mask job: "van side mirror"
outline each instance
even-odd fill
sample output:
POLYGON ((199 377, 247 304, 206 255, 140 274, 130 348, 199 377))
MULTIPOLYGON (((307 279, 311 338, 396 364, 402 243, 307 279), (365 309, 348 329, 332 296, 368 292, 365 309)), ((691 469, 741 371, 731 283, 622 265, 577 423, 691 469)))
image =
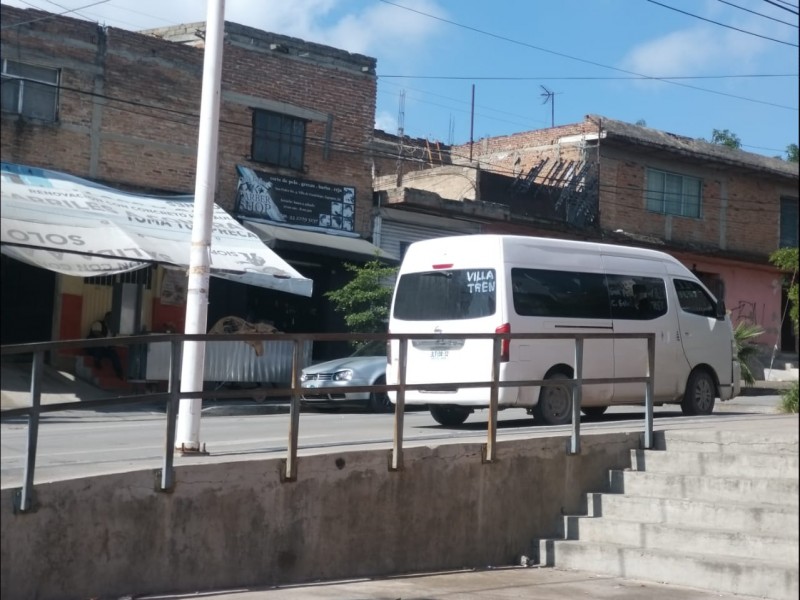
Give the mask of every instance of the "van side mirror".
POLYGON ((723 300, 718 300, 716 308, 716 318, 720 320, 724 319, 727 313, 725 305, 723 300))

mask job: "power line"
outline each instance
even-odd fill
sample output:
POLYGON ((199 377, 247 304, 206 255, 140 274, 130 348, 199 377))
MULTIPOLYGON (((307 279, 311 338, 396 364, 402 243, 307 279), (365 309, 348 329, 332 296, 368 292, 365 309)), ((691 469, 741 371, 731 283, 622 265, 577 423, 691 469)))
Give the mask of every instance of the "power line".
POLYGON ((798 29, 798 25, 781 20, 743 7, 732 3, 725 0, 718 0, 719 2, 752 14, 763 17, 767 19, 793 27, 798 29))
POLYGON ((109 2, 111 0, 100 0, 96 2, 59 13, 51 13, 44 17, 21 22, 8 25, 0 26, 0 29, 7 29, 41 21, 53 19, 53 18, 76 12, 87 8, 109 2))
POLYGON ((381 2, 405 10, 464 29, 517 45, 529 48, 556 56, 611 70, 666 83, 677 86, 741 100, 792 110, 797 110, 797 108, 735 95, 662 78, 649 76, 639 73, 558 52, 483 30, 415 9, 387 0, 378 0, 381 2))
POLYGON ((506 80, 510 81, 547 80, 596 80, 601 81, 624 80, 662 80, 666 81, 681 80, 712 79, 770 78, 799 77, 798 73, 790 74, 752 74, 730 75, 672 76, 632 76, 628 77, 598 76, 551 76, 547 75, 537 76, 450 76, 428 75, 399 75, 395 74, 379 75, 378 78, 400 78, 446 80, 506 80))
POLYGON ((649 2, 676 12, 707 22, 746 34, 794 47, 800 47, 796 44, 773 38, 725 24, 673 7, 654 0, 646 0, 649 2))
POLYGON ((791 7, 797 9, 797 6, 789 3, 785 2, 778 3, 771 0, 763 0, 767 3, 787 11, 791 13, 796 15, 800 14, 797 10, 793 10, 787 7, 791 7))

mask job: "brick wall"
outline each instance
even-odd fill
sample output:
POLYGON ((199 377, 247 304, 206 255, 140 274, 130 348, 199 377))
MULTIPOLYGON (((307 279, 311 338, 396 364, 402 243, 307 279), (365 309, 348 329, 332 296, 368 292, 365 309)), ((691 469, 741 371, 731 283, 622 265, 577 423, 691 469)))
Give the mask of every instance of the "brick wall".
MULTIPOLYGON (((186 193, 194 193, 203 55, 202 48, 66 17, 40 18, 50 13, 2 6, 2 56, 11 60, 61 69, 62 85, 57 124, 38 123, 3 113, 0 149, 2 160, 54 169, 132 189, 186 193)), ((373 133, 376 89, 375 59, 231 24, 225 26, 237 35, 267 36, 271 43, 282 40, 293 47, 307 50, 308 58, 269 50, 263 43, 255 43, 252 50, 230 38, 223 47, 223 100, 220 115, 217 203, 231 211, 238 181, 235 165, 242 164, 259 170, 356 188, 356 231, 371 234, 371 165, 366 150, 373 133), (241 97, 264 99, 327 117, 307 123, 305 172, 274 168, 250 161, 252 109, 241 97), (331 136, 325 145, 328 114, 332 123, 331 136), (240 100, 226 100, 226 94, 232 94, 240 100)))

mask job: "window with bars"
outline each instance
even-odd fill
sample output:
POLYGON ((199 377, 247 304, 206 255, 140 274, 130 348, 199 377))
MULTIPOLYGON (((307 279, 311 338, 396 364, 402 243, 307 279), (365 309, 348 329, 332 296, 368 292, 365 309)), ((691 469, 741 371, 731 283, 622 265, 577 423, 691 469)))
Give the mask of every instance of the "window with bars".
POLYGON ((701 214, 702 194, 702 183, 701 179, 653 169, 647 169, 646 205, 647 210, 658 213, 688 217, 700 218, 701 214))
POLYGON ((251 158, 253 161, 303 171, 306 125, 306 121, 295 117, 263 110, 253 110, 253 125, 251 158))
POLYGON ((9 60, 2 60, 2 110, 28 117, 53 122, 57 121, 58 111, 58 91, 60 72, 56 69, 32 65, 9 60))

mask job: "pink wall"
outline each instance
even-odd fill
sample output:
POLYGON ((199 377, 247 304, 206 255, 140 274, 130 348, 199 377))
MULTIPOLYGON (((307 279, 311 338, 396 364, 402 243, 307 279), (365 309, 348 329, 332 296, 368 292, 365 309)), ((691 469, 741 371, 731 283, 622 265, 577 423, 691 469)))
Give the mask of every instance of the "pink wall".
POLYGON ((676 254, 676 258, 689 268, 699 271, 718 274, 725 283, 725 303, 734 325, 743 320, 756 323, 765 330, 764 334, 754 340, 757 344, 771 349, 780 340, 781 318, 781 284, 782 278, 780 272, 771 267, 731 261, 717 260, 711 258, 676 254))

